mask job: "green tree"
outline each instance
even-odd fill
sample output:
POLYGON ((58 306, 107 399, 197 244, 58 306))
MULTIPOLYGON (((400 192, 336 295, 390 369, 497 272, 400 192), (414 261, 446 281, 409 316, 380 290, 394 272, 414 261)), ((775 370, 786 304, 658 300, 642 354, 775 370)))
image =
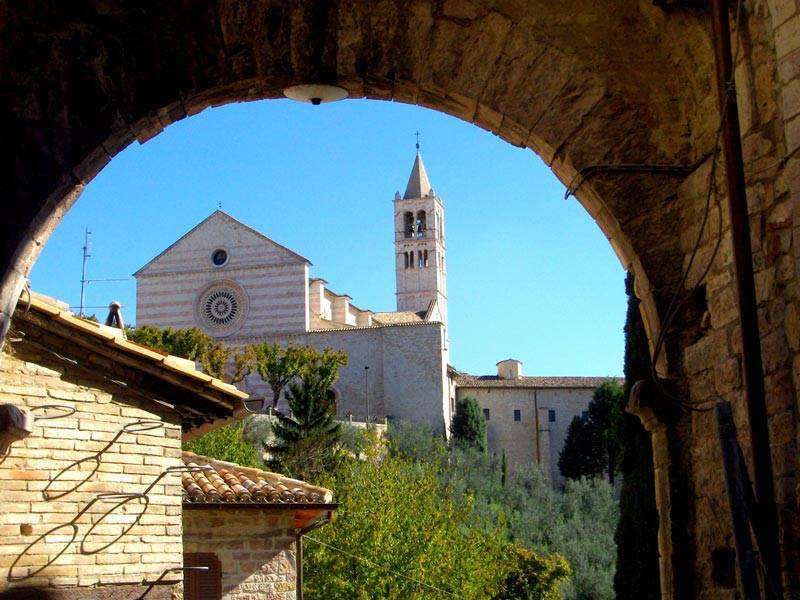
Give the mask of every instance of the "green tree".
POLYGON ((330 468, 339 459, 340 437, 340 424, 335 422, 336 409, 334 396, 331 387, 338 377, 339 368, 348 362, 344 352, 327 349, 321 352, 309 347, 307 354, 308 359, 299 367, 299 380, 289 384, 287 399, 291 411, 290 415, 276 414, 277 419, 272 428, 275 442, 267 447, 271 456, 270 466, 276 470, 301 479, 316 480, 323 471, 330 468))
POLYGON ((333 488, 340 506, 335 522, 306 537, 306 597, 310 600, 366 600, 374 598, 389 600, 429 599, 455 595, 465 599, 491 598, 511 566, 502 527, 484 527, 474 521, 469 498, 454 501, 451 490, 444 488, 437 477, 438 467, 426 461, 414 461, 388 452, 379 444, 370 444, 362 459, 349 459, 327 484, 333 488))
POLYGON ((530 464, 520 466, 507 474, 506 485, 502 486, 502 457, 457 445, 446 448, 443 441, 428 428, 401 421, 389 428, 388 452, 410 460, 434 463, 441 485, 452 492, 451 499, 457 503, 472 497, 472 519, 475 524, 505 523, 506 536, 517 544, 533 550, 540 555, 558 553, 565 557, 573 571, 572 578, 561 586, 564 599, 610 600, 614 597, 613 582, 616 556, 614 533, 618 519, 618 506, 611 486, 603 479, 568 480, 563 491, 553 489, 549 476, 538 465, 530 464))
POLYGON ((593 477, 602 472, 605 457, 597 446, 595 436, 587 420, 580 416, 575 416, 569 424, 563 447, 559 454, 558 465, 561 474, 568 479, 578 479, 582 477, 593 477))
POLYGON ((564 446, 559 456, 558 466, 563 476, 572 479, 607 475, 613 484, 617 461, 618 447, 617 434, 615 429, 616 415, 623 396, 622 388, 615 381, 606 381, 594 391, 592 400, 589 404, 586 418, 579 416, 574 417, 568 428, 564 446))
POLYGON ((617 412, 623 401, 623 389, 616 381, 606 381, 594 391, 592 400, 588 407, 588 424, 590 432, 593 438, 592 443, 598 456, 603 458, 603 469, 608 476, 609 480, 613 486, 619 450, 616 427, 617 412))
POLYGON ((658 514, 655 503, 653 459, 650 435, 643 427, 637 417, 624 412, 624 406, 629 396, 631 387, 636 381, 649 379, 651 366, 649 348, 639 308, 639 301, 634 294, 633 277, 629 272, 625 282, 628 301, 625 329, 625 358, 624 371, 626 382, 624 396, 620 404, 616 426, 619 443, 619 469, 622 475, 622 483, 620 497, 620 516, 616 530, 617 560, 614 589, 619 600, 654 600, 660 597, 659 553, 658 548, 658 514))
POLYGON ((243 421, 238 421, 229 425, 217 428, 184 444, 184 449, 200 455, 219 460, 232 462, 246 467, 263 468, 263 464, 254 445, 248 442, 243 436, 244 425, 243 421))
MULTIPOLYGON (((305 368, 316 363, 317 350, 309 346, 299 346, 291 344, 284 347, 276 343, 264 342, 251 347, 255 357, 255 369, 261 378, 270 388, 273 394, 272 401, 272 408, 276 410, 281 395, 286 386, 296 378, 300 376, 305 368)), ((266 410, 266 398, 261 410, 266 410)))
POLYGON ((517 545, 512 550, 513 566, 502 585, 500 593, 495 596, 495 600, 561 600, 560 588, 562 583, 572 575, 572 570, 564 557, 557 554, 541 556, 532 550, 517 545))
POLYGON ((176 356, 197 362, 208 375, 233 383, 240 381, 247 375, 252 367, 253 356, 251 348, 235 349, 231 348, 209 336, 197 328, 177 329, 141 325, 126 329, 126 336, 128 340, 163 351, 176 356))
POLYGON ((477 400, 473 397, 468 396, 459 400, 456 404, 456 409, 452 421, 451 432, 456 442, 476 449, 482 452, 486 452, 488 446, 487 442, 486 421, 482 410, 477 400))

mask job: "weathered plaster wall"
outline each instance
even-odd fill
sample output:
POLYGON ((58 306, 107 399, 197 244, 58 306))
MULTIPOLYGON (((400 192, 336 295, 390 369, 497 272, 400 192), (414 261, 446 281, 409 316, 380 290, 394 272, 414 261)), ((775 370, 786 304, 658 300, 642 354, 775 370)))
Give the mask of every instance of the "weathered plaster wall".
MULTIPOLYGON (((96 503, 76 521, 77 532, 74 541, 66 546, 73 529, 65 526, 37 543, 37 538, 54 527, 68 523, 98 494, 117 492, 143 492, 165 468, 180 465, 180 421, 172 411, 159 411, 153 402, 144 402, 123 387, 109 383, 26 342, 16 342, 0 355, 0 402, 31 409, 54 404, 76 408, 75 414, 57 419, 36 421, 33 435, 11 446, 10 454, 0 462, 0 591, 9 587, 36 587, 59 588, 59 599, 129 597, 143 593, 142 581, 155 581, 165 569, 182 565, 180 478, 167 475, 150 490, 148 508, 131 530, 115 541, 142 510, 141 500, 135 500, 102 517, 117 504, 109 501, 96 503), (123 426, 140 419, 163 422, 163 428, 140 434, 124 434, 100 457, 97 472, 93 474, 94 460, 68 469, 74 462, 101 451, 123 426), (45 487, 61 496, 48 499, 44 496, 45 487), (95 551, 110 543, 107 549, 95 551)), ((165 588, 160 587, 152 593, 161 598, 165 588)), ((54 415, 59 411, 49 410, 45 414, 54 415)))
POLYGON ((293 600, 296 596, 296 539, 294 527, 294 510, 268 511, 264 509, 249 509, 226 507, 222 509, 193 508, 184 510, 183 517, 184 539, 184 553, 214 553, 221 563, 223 600, 251 600, 257 598, 268 598, 274 600, 293 600))

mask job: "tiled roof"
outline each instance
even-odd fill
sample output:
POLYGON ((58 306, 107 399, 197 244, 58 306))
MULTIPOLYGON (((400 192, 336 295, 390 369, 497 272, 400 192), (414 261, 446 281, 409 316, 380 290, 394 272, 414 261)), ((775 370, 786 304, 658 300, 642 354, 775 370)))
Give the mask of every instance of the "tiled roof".
MULTIPOLYGON (((15 324, 24 329, 30 329, 27 339, 30 343, 44 334, 65 344, 64 356, 69 357, 76 352, 82 366, 89 369, 105 369, 104 362, 110 360, 125 367, 133 374, 147 374, 146 381, 160 384, 158 394, 169 388, 178 391, 167 399, 183 416, 184 435, 200 430, 214 422, 231 418, 242 410, 242 402, 249 396, 235 387, 198 370, 193 362, 166 353, 125 339, 122 330, 78 317, 68 310, 67 305, 40 294, 24 291, 20 297, 15 316, 15 324)), ((129 383, 137 388, 145 389, 147 385, 132 379, 129 383)))
POLYGON ((424 312, 421 314, 417 312, 409 311, 399 311, 395 312, 382 312, 374 313, 373 318, 373 322, 385 325, 412 323, 424 321, 424 312))
POLYGON ((517 379, 508 379, 495 376, 478 376, 459 373, 454 375, 454 379, 457 385, 463 387, 494 388, 596 388, 608 381, 613 381, 622 385, 625 379, 613 377, 570 377, 548 376, 524 376, 517 379))
POLYGON ((229 462, 219 461, 184 451, 181 456, 185 465, 208 468, 183 473, 182 478, 184 504, 216 504, 225 503, 233 505, 242 504, 284 505, 315 504, 325 505, 332 503, 332 494, 330 490, 277 474, 252 468, 243 467, 229 462))

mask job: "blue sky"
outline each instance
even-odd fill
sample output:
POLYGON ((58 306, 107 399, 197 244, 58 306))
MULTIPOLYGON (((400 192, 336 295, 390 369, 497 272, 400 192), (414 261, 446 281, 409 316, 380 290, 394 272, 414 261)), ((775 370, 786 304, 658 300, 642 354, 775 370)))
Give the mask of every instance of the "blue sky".
MULTIPOLYGON (((422 154, 432 184, 445 205, 451 361, 456 368, 473 373, 493 373, 497 361, 511 356, 523 361, 525 375, 621 375, 625 303, 623 270, 597 225, 575 199, 564 200, 564 187, 534 153, 513 146, 475 126, 431 110, 390 102, 352 100, 316 107, 285 100, 271 100, 215 108, 175 124, 144 145, 134 144, 121 153, 94 179, 51 238, 32 273, 32 288, 78 306, 84 228, 92 230, 89 279, 128 278, 120 282, 93 282, 87 289, 87 304, 93 308, 120 299, 126 320, 135 323, 135 282, 132 273, 215 210, 221 201, 223 210, 311 260, 313 276, 325 277, 333 291, 349 294, 357 306, 378 311, 395 310, 392 203, 395 191, 404 191, 414 158, 414 132, 420 130, 422 154)), ((105 316, 103 307, 87 310, 105 316)))

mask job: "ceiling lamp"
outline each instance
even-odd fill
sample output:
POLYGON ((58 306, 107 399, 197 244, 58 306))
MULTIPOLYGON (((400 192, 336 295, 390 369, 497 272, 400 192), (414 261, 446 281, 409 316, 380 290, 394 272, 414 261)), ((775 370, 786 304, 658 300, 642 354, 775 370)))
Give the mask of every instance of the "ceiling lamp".
POLYGON ((349 94, 345 89, 337 86, 320 84, 302 84, 288 87, 283 90, 283 94, 288 98, 294 100, 315 105, 337 101, 347 98, 349 94))

